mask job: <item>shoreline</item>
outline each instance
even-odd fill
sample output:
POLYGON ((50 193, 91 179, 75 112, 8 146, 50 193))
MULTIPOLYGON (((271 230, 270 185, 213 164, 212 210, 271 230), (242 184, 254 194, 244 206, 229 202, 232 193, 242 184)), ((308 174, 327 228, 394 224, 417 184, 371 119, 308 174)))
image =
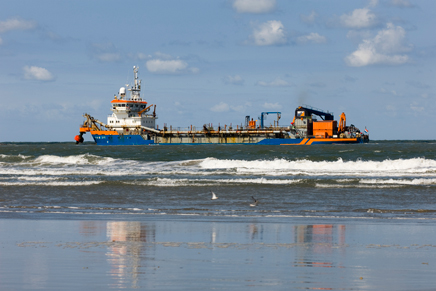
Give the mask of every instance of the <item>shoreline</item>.
POLYGON ((191 214, 187 213, 179 214, 157 213, 123 213, 119 214, 109 213, 72 213, 64 212, 38 213, 25 211, 21 212, 13 211, 0 211, 0 220, 6 219, 31 220, 51 220, 78 221, 87 220, 94 221, 106 220, 129 221, 145 221, 172 220, 193 222, 198 221, 246 222, 253 220, 262 220, 263 224, 269 222, 274 223, 294 223, 294 221, 300 221, 316 223, 323 220, 336 222, 346 221, 347 223, 354 222, 359 222, 366 223, 372 221, 376 223, 382 222, 399 223, 403 222, 414 223, 432 223, 436 222, 436 217, 369 217, 365 216, 359 217, 334 216, 298 215, 293 216, 287 215, 270 215, 266 216, 258 215, 213 215, 191 214))

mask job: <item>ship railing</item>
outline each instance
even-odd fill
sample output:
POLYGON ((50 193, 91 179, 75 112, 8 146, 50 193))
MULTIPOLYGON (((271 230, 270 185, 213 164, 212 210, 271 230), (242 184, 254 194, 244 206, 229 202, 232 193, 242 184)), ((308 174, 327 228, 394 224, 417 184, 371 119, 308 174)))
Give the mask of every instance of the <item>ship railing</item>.
MULTIPOLYGON (((131 118, 139 118, 144 117, 153 118, 153 116, 156 120, 157 118, 157 116, 155 117, 151 114, 143 114, 140 116, 137 115, 139 114, 133 113, 135 115, 132 117, 128 117, 131 118)), ((114 115, 112 114, 108 114, 107 117, 111 117, 114 115)), ((128 111, 127 113, 129 113, 128 111)))
MULTIPOLYGON (((206 125, 207 131, 219 132, 234 131, 242 131, 246 132, 247 131, 255 133, 255 132, 270 131, 289 131, 291 127, 285 126, 273 126, 261 128, 254 128, 239 126, 241 125, 235 126, 210 126, 206 125)), ((179 127, 167 126, 165 125, 163 129, 164 131, 173 132, 205 132, 204 126, 199 126, 179 127)))

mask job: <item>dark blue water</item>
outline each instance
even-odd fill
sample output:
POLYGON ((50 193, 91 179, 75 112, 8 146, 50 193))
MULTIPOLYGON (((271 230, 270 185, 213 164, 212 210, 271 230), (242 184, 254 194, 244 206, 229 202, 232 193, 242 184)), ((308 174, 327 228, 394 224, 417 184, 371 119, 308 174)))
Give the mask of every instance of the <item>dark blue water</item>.
POLYGON ((125 146, 103 147, 88 143, 77 145, 70 143, 9 143, 0 145, 0 217, 49 218, 53 216, 78 219, 82 216, 97 218, 112 215, 125 219, 139 219, 153 215, 240 217, 272 217, 285 219, 291 217, 315 217, 412 219, 436 219, 436 141, 374 141, 367 144, 349 145, 285 146, 237 145, 159 146, 125 146), (255 207, 250 206, 253 195, 260 203, 255 207), (211 191, 215 192, 219 199, 211 201, 211 191))

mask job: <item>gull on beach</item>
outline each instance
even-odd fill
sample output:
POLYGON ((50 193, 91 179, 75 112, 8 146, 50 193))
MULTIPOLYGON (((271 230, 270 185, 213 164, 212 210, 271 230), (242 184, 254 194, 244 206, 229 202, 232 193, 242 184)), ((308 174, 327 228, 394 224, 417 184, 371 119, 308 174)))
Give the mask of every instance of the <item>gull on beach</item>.
POLYGON ((218 198, 214 192, 212 190, 211 192, 212 196, 211 200, 215 200, 218 199, 218 198))
POLYGON ((251 196, 254 202, 249 204, 251 205, 250 206, 254 207, 257 206, 259 201, 257 200, 252 196, 251 196))

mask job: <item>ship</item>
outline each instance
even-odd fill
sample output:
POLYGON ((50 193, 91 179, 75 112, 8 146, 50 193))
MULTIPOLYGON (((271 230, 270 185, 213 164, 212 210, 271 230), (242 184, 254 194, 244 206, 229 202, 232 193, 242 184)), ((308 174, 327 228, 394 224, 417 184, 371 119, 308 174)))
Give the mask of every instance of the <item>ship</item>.
POLYGON ((303 105, 297 107, 292 122, 284 126, 278 124, 281 117, 281 112, 261 112, 260 116, 256 119, 245 116, 244 123, 235 126, 227 125, 215 127, 211 123, 200 126, 191 126, 187 128, 169 126, 165 124, 160 130, 157 123, 156 104, 149 104, 141 96, 141 81, 138 77, 138 67, 133 66, 134 81, 132 86, 121 87, 119 91, 110 101, 112 114, 108 116, 106 124, 86 113, 82 115, 85 119, 79 130, 79 135, 74 136, 77 144, 85 142, 83 135, 89 132, 97 145, 186 145, 209 144, 244 144, 267 145, 304 145, 327 144, 352 144, 369 142, 369 136, 366 127, 364 133, 352 124, 347 127, 345 113, 340 114, 339 122, 335 120, 332 112, 321 110, 311 106, 303 105), (265 120, 268 115, 275 116, 274 124, 265 125, 265 120))

